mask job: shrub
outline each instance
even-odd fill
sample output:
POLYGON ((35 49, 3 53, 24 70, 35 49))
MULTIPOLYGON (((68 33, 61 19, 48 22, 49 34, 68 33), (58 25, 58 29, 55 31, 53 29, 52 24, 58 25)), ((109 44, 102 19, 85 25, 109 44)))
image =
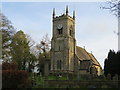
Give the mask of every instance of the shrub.
POLYGON ((17 66, 15 62, 11 62, 11 63, 6 62, 2 64, 2 68, 3 66, 2 71, 2 88, 17 88, 15 89, 20 88, 25 88, 30 87, 30 80, 28 78, 28 72, 23 70, 17 70, 17 66))

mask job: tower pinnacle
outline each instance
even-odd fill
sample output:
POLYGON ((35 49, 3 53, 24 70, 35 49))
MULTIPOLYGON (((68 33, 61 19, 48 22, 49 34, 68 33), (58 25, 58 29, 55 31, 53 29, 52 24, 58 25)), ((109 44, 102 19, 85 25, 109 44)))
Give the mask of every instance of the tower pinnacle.
POLYGON ((73 12, 73 18, 75 21, 75 9, 73 12))
POLYGON ((66 15, 68 15, 68 4, 66 7, 66 15))
POLYGON ((53 19, 55 16, 55 7, 53 10, 53 19))

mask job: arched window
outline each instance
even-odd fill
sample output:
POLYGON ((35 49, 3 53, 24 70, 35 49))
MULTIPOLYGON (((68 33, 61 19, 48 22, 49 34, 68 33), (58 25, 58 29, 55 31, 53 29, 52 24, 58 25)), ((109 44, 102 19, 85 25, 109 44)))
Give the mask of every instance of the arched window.
POLYGON ((70 30, 70 36, 72 36, 72 30, 70 30))
POLYGON ((73 32, 73 25, 71 25, 69 29, 69 35, 72 36, 73 32))
POLYGON ((58 32, 59 35, 63 33, 63 30, 61 29, 59 29, 58 32))
POLYGON ((62 62, 63 61, 59 60, 57 62, 57 69, 61 69, 60 70, 62 69, 62 62))

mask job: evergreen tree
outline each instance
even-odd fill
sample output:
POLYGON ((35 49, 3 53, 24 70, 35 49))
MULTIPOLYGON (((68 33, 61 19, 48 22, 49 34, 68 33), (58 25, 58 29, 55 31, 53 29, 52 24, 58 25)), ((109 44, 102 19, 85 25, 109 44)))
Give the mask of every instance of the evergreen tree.
POLYGON ((12 55, 12 60, 15 60, 17 62, 19 70, 20 69, 25 70, 26 68, 27 61, 29 60, 30 51, 29 42, 29 40, 28 42, 26 36, 23 31, 18 31, 13 37, 11 45, 12 45, 11 51, 12 55))
POLYGON ((120 59, 119 61, 120 57, 120 53, 119 50, 116 54, 114 51, 110 50, 108 54, 108 56, 105 60, 104 65, 104 73, 107 77, 108 74, 111 74, 112 77, 116 74, 120 75, 120 69, 119 71, 120 67, 120 59))

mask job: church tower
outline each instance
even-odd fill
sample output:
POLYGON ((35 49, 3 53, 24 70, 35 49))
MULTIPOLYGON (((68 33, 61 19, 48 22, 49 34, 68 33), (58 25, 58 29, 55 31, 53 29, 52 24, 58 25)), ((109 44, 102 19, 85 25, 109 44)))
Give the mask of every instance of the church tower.
POLYGON ((60 16, 56 16, 55 13, 55 9, 53 9, 53 31, 52 35, 51 48, 51 73, 73 73, 75 68, 75 51, 76 47, 75 32, 75 11, 73 11, 73 15, 72 17, 68 15, 69 11, 68 10, 68 5, 66 8, 66 12, 60 16))

